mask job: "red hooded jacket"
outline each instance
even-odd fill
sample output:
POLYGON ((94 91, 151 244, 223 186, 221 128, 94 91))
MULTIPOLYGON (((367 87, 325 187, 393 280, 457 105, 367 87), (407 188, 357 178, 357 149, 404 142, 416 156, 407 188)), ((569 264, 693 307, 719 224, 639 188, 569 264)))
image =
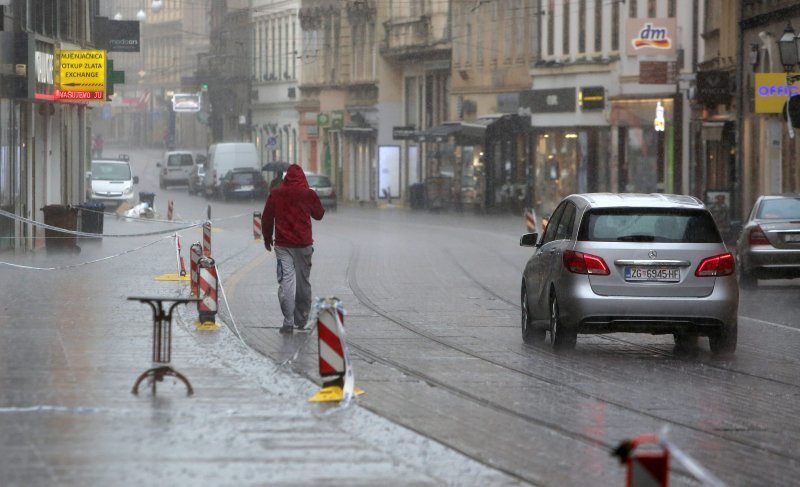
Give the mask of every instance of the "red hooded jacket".
POLYGON ((291 164, 288 169, 281 185, 273 189, 268 195, 262 215, 262 226, 264 239, 270 239, 275 234, 274 242, 276 246, 287 247, 305 247, 313 244, 311 219, 322 220, 325 211, 316 192, 310 189, 303 170, 298 164, 291 164))

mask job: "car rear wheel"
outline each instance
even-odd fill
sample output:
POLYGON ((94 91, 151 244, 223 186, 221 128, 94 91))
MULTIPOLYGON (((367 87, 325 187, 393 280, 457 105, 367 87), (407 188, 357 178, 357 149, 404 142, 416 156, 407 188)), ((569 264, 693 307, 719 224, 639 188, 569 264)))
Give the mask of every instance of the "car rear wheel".
POLYGON ((564 324, 560 317, 558 302, 555 295, 551 297, 550 306, 550 322, 551 344, 555 350, 570 350, 575 348, 577 339, 577 332, 564 324))
POLYGON ((736 323, 725 325, 722 329, 709 335, 709 346, 713 354, 729 354, 734 353, 737 345, 738 329, 738 324, 736 323))
POLYGON ((531 318, 529 310, 528 300, 525 283, 523 283, 521 290, 521 318, 522 334, 524 342, 530 344, 540 343, 544 341, 546 334, 546 330, 541 328, 534 328, 531 322, 531 318))

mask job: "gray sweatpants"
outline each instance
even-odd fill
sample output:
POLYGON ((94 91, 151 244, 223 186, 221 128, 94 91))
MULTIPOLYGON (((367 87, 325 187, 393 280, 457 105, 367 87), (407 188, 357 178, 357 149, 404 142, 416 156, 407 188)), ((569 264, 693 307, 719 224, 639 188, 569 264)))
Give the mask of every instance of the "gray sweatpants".
POLYGON ((310 275, 313 246, 294 248, 274 246, 277 259, 277 279, 279 284, 278 297, 281 309, 284 316, 283 326, 292 327, 301 327, 305 326, 309 314, 311 303, 311 292, 310 275))

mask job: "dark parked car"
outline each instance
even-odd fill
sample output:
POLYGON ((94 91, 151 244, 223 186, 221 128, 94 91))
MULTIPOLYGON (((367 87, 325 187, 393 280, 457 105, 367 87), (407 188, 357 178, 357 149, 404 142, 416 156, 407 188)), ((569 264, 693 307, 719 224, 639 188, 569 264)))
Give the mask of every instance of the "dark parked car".
POLYGON ((337 210, 337 204, 336 193, 328 176, 314 173, 306 173, 306 178, 311 189, 315 191, 320 199, 323 206, 327 211, 329 209, 335 211, 337 210))
POLYGON ((523 234, 519 245, 533 247, 533 252, 524 269, 521 285, 522 335, 527 343, 543 342, 548 332, 554 349, 574 348, 578 333, 590 334, 616 332, 659 334, 672 334, 678 349, 694 348, 699 336, 708 336, 711 352, 733 352, 736 348, 739 292, 735 274, 734 257, 727 249, 710 212, 702 202, 690 196, 659 194, 625 194, 598 193, 572 195, 562 200, 551 216, 540 239, 536 233, 523 234))
POLYGON ((259 170, 243 169, 231 170, 220 180, 219 195, 222 200, 236 199, 241 198, 265 198, 267 193, 267 183, 259 170))
POLYGON ((737 255, 740 286, 745 287, 757 287, 757 279, 795 278, 800 277, 800 194, 761 195, 755 203, 745 224, 737 242, 737 255))

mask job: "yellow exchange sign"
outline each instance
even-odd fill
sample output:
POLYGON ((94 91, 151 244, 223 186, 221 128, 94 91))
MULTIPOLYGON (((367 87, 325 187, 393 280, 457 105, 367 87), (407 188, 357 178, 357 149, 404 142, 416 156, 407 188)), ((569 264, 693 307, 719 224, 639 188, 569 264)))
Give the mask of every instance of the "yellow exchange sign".
POLYGON ((63 100, 98 101, 105 101, 106 83, 106 50, 55 50, 55 98, 63 100))
MULTIPOLYGON (((787 84, 787 75, 783 73, 756 73, 755 91, 754 96, 756 113, 781 113, 784 109, 784 105, 788 101, 789 97, 800 94, 800 85, 796 82, 793 84, 787 84)), ((799 73, 793 73, 789 76, 797 76, 799 73)))

